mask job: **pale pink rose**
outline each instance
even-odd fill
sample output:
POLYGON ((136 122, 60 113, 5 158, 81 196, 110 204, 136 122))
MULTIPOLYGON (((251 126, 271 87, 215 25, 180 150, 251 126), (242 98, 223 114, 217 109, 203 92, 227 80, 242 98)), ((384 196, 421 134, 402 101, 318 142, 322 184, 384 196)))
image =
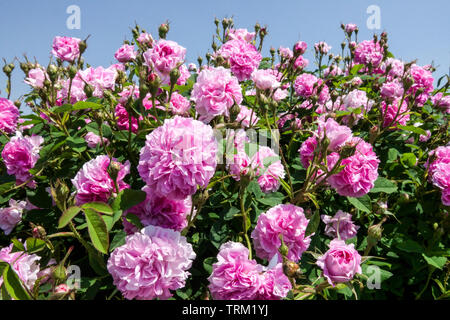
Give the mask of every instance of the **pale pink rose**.
POLYGON ((411 99, 415 97, 417 92, 420 89, 424 91, 416 97, 416 103, 421 106, 427 101, 430 94, 433 90, 433 82, 434 80, 431 72, 425 68, 417 65, 413 64, 409 71, 414 81, 413 85, 409 89, 407 93, 411 95, 411 99))
POLYGON ((20 115, 19 110, 11 101, 5 98, 0 98, 0 129, 6 133, 12 133, 16 131, 17 125, 18 120, 20 115))
POLYGON ((261 146, 252 158, 252 164, 256 170, 255 171, 257 178, 258 183, 264 193, 275 192, 280 187, 280 183, 279 179, 283 179, 285 176, 285 171, 283 166, 279 157, 271 148, 266 146, 261 146))
POLYGON ((115 82, 117 77, 117 73, 116 69, 111 67, 106 69, 101 66, 100 67, 94 68, 90 67, 85 70, 80 70, 78 73, 81 79, 85 82, 94 87, 93 96, 101 98, 104 90, 114 90, 115 82))
POLYGON ((348 213, 341 210, 338 210, 336 214, 332 217, 327 215, 321 215, 322 221, 326 224, 325 233, 328 236, 335 238, 339 237, 341 240, 345 240, 353 238, 357 235, 357 231, 360 227, 355 225, 352 219, 352 215, 348 213))
MULTIPOLYGON (((88 147, 92 148, 96 148, 99 145, 101 145, 101 137, 92 132, 88 132, 85 136, 85 140, 87 143, 88 147)), ((103 138, 103 142, 105 145, 109 145, 109 141, 107 138, 103 138)))
POLYGON ((154 40, 153 41, 153 36, 152 38, 151 34, 143 32, 143 33, 140 34, 136 40, 138 42, 141 44, 152 45, 154 40))
POLYGON ((202 121, 207 122, 211 121, 215 116, 222 115, 229 116, 229 110, 235 103, 239 105, 242 101, 242 97, 241 88, 237 79, 226 69, 222 67, 205 69, 200 72, 198 76, 197 81, 194 85, 191 98, 196 104, 196 109, 200 116, 202 121))
MULTIPOLYGON (((35 283, 38 278, 38 274, 40 270, 39 261, 42 258, 35 254, 29 254, 20 251, 12 252, 13 245, 12 243, 7 247, 5 247, 0 250, 0 260, 9 264, 15 272, 21 281, 25 286, 29 290, 33 290, 35 283)), ((3 283, 3 276, 0 279, 0 287, 3 283)), ((23 245, 26 246, 26 243, 23 245)))
POLYGON ((281 84, 277 81, 277 77, 273 74, 275 73, 269 69, 264 69, 266 70, 255 70, 251 75, 251 79, 255 84, 256 87, 261 90, 272 90, 278 88, 281 84))
POLYGON ((230 241, 221 245, 217 258, 217 262, 212 265, 213 269, 209 279, 209 283, 208 287, 214 300, 278 300, 286 297, 292 287, 288 279, 284 274, 282 270, 282 264, 279 263, 272 267, 266 268, 261 265, 257 264, 255 260, 249 260, 248 255, 250 251, 240 243, 230 241))
MULTIPOLYGON (((349 142, 346 143, 357 147, 354 155, 342 160, 341 165, 345 167, 340 172, 329 177, 328 182, 341 196, 360 197, 366 194, 374 187, 374 183, 378 177, 378 166, 380 162, 371 145, 359 138, 355 137, 349 142)), ((339 156, 338 155, 331 158, 327 158, 329 169, 333 168, 339 156)))
POLYGON ((62 37, 58 36, 54 38, 53 43, 52 50, 52 54, 63 61, 67 61, 72 62, 79 58, 80 52, 79 47, 80 39, 76 38, 66 37, 62 37))
POLYGON ((251 42, 255 39, 256 33, 254 32, 250 32, 246 29, 228 29, 227 31, 227 35, 230 40, 243 40, 247 42, 251 42))
POLYGON ((294 88, 297 95, 307 99, 313 95, 318 95, 318 102, 323 103, 327 100, 328 96, 328 87, 324 84, 322 79, 320 79, 313 75, 307 73, 303 73, 297 77, 294 83, 294 88), (318 91, 320 86, 321 88, 319 93, 318 91))
POLYGON ((437 107, 444 109, 444 112, 449 113, 450 113, 450 95, 444 96, 442 92, 437 93, 431 97, 431 102, 437 107))
POLYGON ((4 208, 0 208, 0 229, 4 230, 5 235, 9 235, 14 228, 21 220, 23 211, 26 207, 27 203, 24 201, 17 201, 13 199, 9 199, 9 207, 4 208))
POLYGON ((398 124, 402 125, 406 125, 410 118, 410 114, 407 114, 408 110, 408 106, 405 100, 402 104, 399 111, 399 105, 401 101, 400 99, 396 99, 390 104, 388 104, 383 101, 382 100, 380 108, 384 119, 383 126, 386 127, 390 127, 394 126, 395 128, 398 124))
POLYGON ((228 40, 216 53, 226 59, 230 64, 232 73, 237 77, 239 81, 248 80, 255 69, 257 69, 262 59, 262 56, 255 46, 243 40, 228 40))
POLYGON ((311 241, 311 236, 305 237, 305 232, 309 221, 304 214, 303 208, 290 204, 281 204, 272 208, 266 212, 259 215, 257 225, 251 235, 254 243, 254 248, 258 257, 264 259, 271 260, 276 255, 281 256, 278 250, 281 245, 280 235, 283 235, 283 240, 288 249, 288 253, 287 258, 296 262, 300 260, 303 252, 307 250, 311 241))
POLYGON ((24 82, 36 89, 43 88, 44 86, 44 81, 49 78, 45 71, 41 68, 35 68, 30 70, 29 69, 28 76, 24 82))
MULTIPOLYGON (((150 187, 145 186, 141 189, 146 193, 146 199, 137 205, 127 210, 124 214, 125 217, 129 212, 136 215, 144 226, 152 225, 177 231, 181 231, 188 225, 187 217, 191 214, 192 204, 192 200, 191 196, 179 200, 157 195, 150 187)), ((125 231, 129 234, 138 231, 134 225, 125 220, 124 222, 125 231)), ((195 215, 195 208, 193 212, 195 215)))
POLYGON ((161 80, 163 84, 170 84, 170 70, 177 68, 184 63, 186 53, 186 49, 175 42, 170 40, 160 39, 154 45, 154 46, 143 53, 144 60, 146 65, 151 68, 153 72, 157 74, 161 80))
POLYGON ((124 63, 131 61, 135 59, 136 59, 137 52, 134 50, 134 46, 126 44, 124 44, 116 51, 114 56, 119 62, 124 63))
POLYGON ((298 56, 300 57, 297 57, 294 63, 294 67, 300 69, 304 69, 308 66, 309 62, 310 61, 302 56, 298 56))
POLYGON ((389 66, 388 79, 389 80, 391 80, 395 78, 402 77, 402 76, 404 72, 404 63, 400 60, 392 58, 387 58, 386 61, 381 64, 381 70, 385 72, 388 68, 389 66))
POLYGON ((316 264, 321 268, 322 268, 324 277, 326 278, 330 285, 335 286, 335 283, 349 282, 357 273, 362 274, 361 263, 361 257, 355 249, 353 244, 346 245, 344 241, 336 239, 331 241, 329 250, 317 260, 316 264))
MULTIPOLYGON (((17 184, 21 184, 29 180, 32 176, 29 171, 29 170, 33 168, 39 158, 39 152, 44 139, 40 136, 35 135, 31 136, 22 136, 21 132, 16 132, 15 136, 11 138, 9 142, 4 147, 2 153, 3 161, 7 169, 7 173, 10 175, 15 175, 17 184)), ((33 188, 35 184, 34 181, 30 181, 28 185, 33 188)))
POLYGON ((70 79, 60 80, 61 90, 59 90, 57 94, 57 98, 61 100, 61 105, 65 103, 69 103, 74 104, 79 101, 83 101, 87 99, 85 91, 84 92, 85 83, 78 73, 72 80, 72 82, 70 85, 70 79), (69 86, 70 88, 70 101, 71 102, 67 101, 69 93, 69 86))
POLYGON ((151 300, 156 298, 163 299, 169 299, 172 295, 172 291, 183 288, 190 274, 188 271, 191 267, 196 255, 192 249, 192 245, 187 242, 185 237, 176 231, 155 226, 149 225, 140 231, 132 235, 127 236, 125 244, 115 249, 112 253, 108 260, 107 268, 113 279, 113 283, 126 299, 151 300))
POLYGON ((139 98, 139 89, 137 86, 133 85, 128 85, 130 86, 125 87, 122 91, 118 93, 119 97, 119 103, 123 105, 125 105, 127 104, 129 99, 132 101, 139 98))
POLYGON ((288 96, 288 91, 287 89, 283 89, 277 88, 279 89, 276 89, 273 95, 273 99, 278 102, 284 99, 288 96))
POLYGON ((377 41, 376 43, 372 40, 366 40, 359 43, 355 49, 354 55, 355 55, 354 59, 354 63, 367 65, 371 64, 374 68, 378 67, 381 63, 383 58, 383 54, 384 50, 377 41))
POLYGON ((240 105, 240 111, 236 119, 236 122, 241 123, 242 127, 246 128, 250 127, 250 123, 252 126, 256 125, 259 120, 259 116, 258 118, 255 112, 244 105, 240 105))
POLYGON ((71 180, 76 190, 76 201, 78 205, 95 201, 106 203, 113 194, 130 187, 129 185, 123 181, 125 177, 130 171, 130 163, 128 160, 123 164, 105 155, 100 155, 95 158, 85 163, 72 180, 71 180), (108 170, 111 161, 118 165, 117 183, 118 191, 116 188, 114 181, 109 175, 108 170))
POLYGON ((147 135, 145 146, 141 149, 138 170, 141 177, 154 192, 161 196, 177 199, 183 199, 197 191, 198 187, 205 188, 214 174, 217 163, 217 142, 211 126, 190 118, 185 118, 178 115, 171 119, 166 119, 163 125, 157 128, 147 135))
POLYGON ((187 98, 176 92, 174 92, 171 97, 170 104, 170 108, 172 113, 175 114, 184 115, 182 114, 187 114, 191 106, 189 101, 187 98))
POLYGON ((391 99, 391 100, 402 97, 404 92, 403 85, 397 79, 390 82, 385 82, 382 86, 380 92, 381 96, 386 99, 391 99))

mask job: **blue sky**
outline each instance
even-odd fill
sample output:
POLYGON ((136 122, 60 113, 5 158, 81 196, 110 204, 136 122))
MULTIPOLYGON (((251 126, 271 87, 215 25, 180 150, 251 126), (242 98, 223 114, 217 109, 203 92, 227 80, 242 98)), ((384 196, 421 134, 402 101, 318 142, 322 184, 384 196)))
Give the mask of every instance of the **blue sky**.
MULTIPOLYGON (((340 23, 355 23, 360 27, 359 40, 370 39, 374 33, 388 32, 391 52, 398 58, 408 61, 417 58, 420 66, 434 61, 439 67, 434 77, 449 73, 450 61, 450 21, 447 16, 450 11, 450 0, 419 1, 413 0, 313 0, 287 0, 283 1, 253 0, 229 0, 225 1, 207 0, 180 1, 176 0, 157 1, 151 0, 43 0, 35 1, 16 0, 0 2, 0 10, 3 14, 0 20, 0 58, 5 58, 9 61, 15 57, 21 58, 25 52, 29 58, 35 57, 43 65, 47 65, 54 36, 61 35, 84 38, 89 34, 88 49, 84 55, 86 62, 94 66, 115 64, 114 53, 124 40, 131 38, 130 28, 134 26, 135 21, 156 37, 158 25, 169 19, 171 29, 168 38, 187 48, 187 62, 196 62, 198 55, 203 55, 210 48, 212 36, 215 30, 213 18, 234 17, 235 27, 253 29, 255 22, 268 26, 269 33, 265 41, 264 52, 267 56, 270 46, 277 48, 281 45, 290 47, 298 40, 306 41, 309 47, 306 56, 312 64, 313 44, 319 41, 325 41, 333 47, 332 52, 339 53, 341 43, 344 38, 340 23), (69 30, 66 26, 66 21, 69 16, 65 11, 69 5, 78 5, 81 10, 81 30, 69 30), (366 22, 370 15, 366 11, 370 5, 379 5, 381 16, 381 30, 368 30, 366 22)), ((23 73, 17 65, 13 78, 12 100, 16 99, 29 89, 23 82, 23 73)), ((0 77, 1 97, 5 96, 6 76, 1 72, 0 77)))

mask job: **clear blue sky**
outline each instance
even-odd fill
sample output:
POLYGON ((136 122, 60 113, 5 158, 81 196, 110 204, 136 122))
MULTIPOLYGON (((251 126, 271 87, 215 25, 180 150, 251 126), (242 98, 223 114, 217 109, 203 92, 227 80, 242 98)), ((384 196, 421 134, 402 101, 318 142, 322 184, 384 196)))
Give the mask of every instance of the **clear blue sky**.
MULTIPOLYGON (((370 39, 374 33, 388 32, 391 52, 398 58, 408 61, 417 58, 420 65, 428 64, 433 61, 439 66, 436 77, 449 72, 450 60, 450 20, 448 16, 450 9, 450 0, 431 0, 427 1, 407 0, 293 0, 278 1, 270 0, 229 0, 225 1, 209 0, 180 1, 176 0, 119 0, 49 0, 29 1, 21 0, 7 1, 3 0, 0 4, 2 15, 0 22, 0 58, 5 57, 8 61, 16 56, 21 58, 25 52, 29 58, 35 57, 43 65, 47 65, 54 36, 61 35, 83 38, 91 34, 84 60, 94 66, 115 64, 114 53, 124 39, 131 39, 130 29, 136 22, 156 37, 159 24, 167 20, 171 23, 168 38, 187 48, 187 62, 196 62, 197 56, 202 55, 209 49, 215 28, 213 18, 234 17, 235 27, 253 29, 255 22, 268 26, 269 33, 265 41, 264 51, 267 55, 270 46, 277 48, 281 45, 290 47, 298 40, 306 41, 309 47, 306 56, 312 64, 313 43, 324 40, 333 47, 332 51, 339 53, 343 36, 340 23, 355 23, 360 27, 359 40, 370 39), (66 21, 69 16, 66 12, 67 6, 74 4, 81 8, 81 30, 69 30, 66 26, 66 21), (381 30, 369 30, 365 24, 369 16, 366 11, 369 5, 378 5, 381 11, 381 30)), ((14 73, 12 99, 16 99, 28 90, 28 86, 23 83, 23 74, 17 65, 14 73)), ((1 97, 5 96, 6 76, 1 72, 0 77, 1 97)))

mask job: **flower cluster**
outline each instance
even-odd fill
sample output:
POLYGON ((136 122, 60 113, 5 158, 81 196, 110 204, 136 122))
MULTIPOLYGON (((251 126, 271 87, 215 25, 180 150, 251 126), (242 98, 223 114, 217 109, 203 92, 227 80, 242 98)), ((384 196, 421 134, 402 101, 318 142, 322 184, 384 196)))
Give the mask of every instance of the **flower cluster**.
POLYGON ((281 262, 270 268, 264 268, 255 261, 248 258, 249 250, 240 243, 232 242, 227 242, 221 246, 217 257, 218 261, 213 264, 213 270, 209 278, 209 289, 214 300, 278 300, 284 298, 292 287, 288 279, 283 273, 281 262))
POLYGON ((113 277, 114 283, 126 299, 151 300, 155 298, 166 299, 170 298, 172 294, 171 290, 176 290, 184 287, 185 282, 189 275, 189 270, 196 256, 191 246, 179 232, 150 225, 140 231, 128 236, 124 245, 117 248, 113 251, 108 261, 107 267, 109 272, 113 277))

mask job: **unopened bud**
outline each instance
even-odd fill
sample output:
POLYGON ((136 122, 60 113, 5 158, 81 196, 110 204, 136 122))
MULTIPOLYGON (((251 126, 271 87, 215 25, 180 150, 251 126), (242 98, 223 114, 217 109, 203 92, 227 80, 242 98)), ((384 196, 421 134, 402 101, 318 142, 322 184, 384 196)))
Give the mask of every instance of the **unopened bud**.
POLYGON ((87 43, 86 40, 82 40, 81 42, 80 40, 79 47, 80 55, 82 55, 85 51, 87 47, 87 43))
POLYGON ((298 273, 299 269, 299 265, 296 263, 292 261, 285 261, 287 262, 283 263, 283 271, 287 277, 296 277, 298 273))
POLYGON ((259 23, 256 23, 254 27, 255 33, 259 33, 260 28, 261 30, 261 25, 260 27, 259 23))
POLYGON ((178 68, 175 68, 170 71, 170 81, 171 85, 175 85, 180 77, 181 75, 181 74, 178 68))
POLYGON ((369 227, 368 231, 368 235, 367 239, 368 245, 374 246, 381 238, 382 236, 383 227, 382 229, 381 224, 377 224, 369 227))
POLYGON ((115 182, 117 181, 117 178, 121 168, 120 163, 111 160, 109 165, 107 169, 107 172, 112 180, 115 182))
POLYGON ((57 79, 58 67, 56 65, 52 64, 48 66, 47 71, 48 74, 51 81, 53 82, 57 79))
POLYGON ((84 89, 84 91, 87 97, 92 97, 94 91, 94 87, 93 86, 89 84, 85 84, 84 89))
POLYGON ((169 25, 168 23, 164 23, 160 25, 158 30, 159 36, 160 38, 165 39, 167 34, 169 31, 169 25))
POLYGON ((17 108, 20 108, 21 104, 20 100, 16 100, 15 99, 14 104, 17 108))
POLYGON ((75 66, 71 65, 68 70, 69 77, 72 79, 76 76, 78 70, 77 69, 75 66))
POLYGON ((59 264, 55 267, 54 268, 52 274, 53 278, 58 282, 62 282, 66 280, 67 276, 67 271, 63 264, 59 264))
POLYGON ((353 156, 355 154, 356 150, 356 146, 354 145, 350 145, 346 144, 342 149, 340 153, 340 154, 343 158, 347 158, 353 156))

